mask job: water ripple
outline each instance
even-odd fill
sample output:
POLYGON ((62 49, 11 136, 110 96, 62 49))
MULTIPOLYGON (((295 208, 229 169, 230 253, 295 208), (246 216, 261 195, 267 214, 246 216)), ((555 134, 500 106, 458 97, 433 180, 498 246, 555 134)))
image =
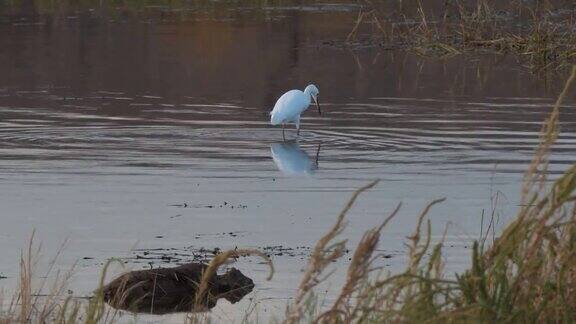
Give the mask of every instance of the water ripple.
MULTIPOLYGON (((179 103, 165 102, 162 97, 151 94, 130 96, 122 92, 101 91, 82 97, 75 97, 73 103, 65 96, 42 89, 42 91, 12 91, 0 100, 0 148, 2 164, 31 161, 46 161, 45 168, 55 167, 53 161, 72 161, 133 168, 165 168, 194 165, 212 169, 204 162, 210 160, 243 166, 248 170, 262 169, 267 161, 268 144, 281 140, 281 129, 268 126, 266 111, 258 107, 247 107, 237 103, 197 103, 194 98, 185 98, 179 103)), ((495 165, 511 172, 522 172, 537 142, 541 123, 550 110, 551 100, 544 98, 487 98, 487 102, 425 98, 381 98, 370 98, 368 102, 324 103, 326 113, 321 117, 305 113, 300 141, 304 147, 322 143, 322 161, 327 169, 340 170, 347 169, 381 171, 388 165, 416 165, 437 170, 451 165, 460 169, 489 170, 495 165)), ((576 148, 576 114, 573 106, 565 106, 562 115, 563 132, 556 146, 554 161, 559 165, 574 163, 572 153, 576 148)), ((288 127, 288 137, 294 137, 294 131, 288 127)), ((30 164, 29 169, 37 168, 38 164, 30 164)))

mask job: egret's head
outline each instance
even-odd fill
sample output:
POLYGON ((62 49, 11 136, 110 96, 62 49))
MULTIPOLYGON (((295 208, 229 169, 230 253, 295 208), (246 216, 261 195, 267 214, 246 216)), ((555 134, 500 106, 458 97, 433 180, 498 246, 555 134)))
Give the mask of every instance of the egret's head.
POLYGON ((321 114, 321 111, 318 96, 319 96, 319 92, 318 88, 315 85, 311 84, 305 88, 304 93, 308 94, 310 95, 317 106, 319 114, 321 114))

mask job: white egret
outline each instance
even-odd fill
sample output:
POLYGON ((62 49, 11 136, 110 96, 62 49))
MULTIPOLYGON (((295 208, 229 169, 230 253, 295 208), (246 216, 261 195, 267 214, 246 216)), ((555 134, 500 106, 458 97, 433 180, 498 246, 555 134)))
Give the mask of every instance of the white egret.
POLYGON ((285 124, 292 122, 294 123, 297 129, 297 135, 299 135, 300 125, 300 117, 301 113, 308 109, 313 100, 317 106, 319 115, 321 114, 320 105, 318 100, 319 90, 315 85, 311 84, 306 87, 304 91, 298 90, 291 90, 285 93, 277 100, 273 109, 270 113, 272 126, 282 124, 283 138, 284 136, 284 132, 285 124))
POLYGON ((318 169, 318 162, 321 144, 318 144, 315 159, 311 158, 305 151, 301 149, 298 143, 294 141, 288 141, 284 142, 271 144, 271 153, 273 161, 281 172, 287 175, 294 176, 307 176, 312 174, 318 169))

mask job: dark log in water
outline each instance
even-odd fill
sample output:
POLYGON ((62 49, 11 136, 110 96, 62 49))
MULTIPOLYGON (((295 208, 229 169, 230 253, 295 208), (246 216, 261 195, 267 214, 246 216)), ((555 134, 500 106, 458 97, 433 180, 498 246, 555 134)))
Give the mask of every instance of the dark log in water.
POLYGON ((216 275, 210 280, 208 293, 201 305, 194 305, 197 291, 203 272, 208 266, 204 264, 190 263, 179 267, 134 271, 122 275, 115 279, 103 288, 104 300, 113 307, 134 312, 157 314, 162 314, 178 312, 206 311, 214 307, 219 298, 224 298, 233 303, 238 302, 255 287, 252 280, 244 275, 238 270, 233 268, 223 275, 216 275))

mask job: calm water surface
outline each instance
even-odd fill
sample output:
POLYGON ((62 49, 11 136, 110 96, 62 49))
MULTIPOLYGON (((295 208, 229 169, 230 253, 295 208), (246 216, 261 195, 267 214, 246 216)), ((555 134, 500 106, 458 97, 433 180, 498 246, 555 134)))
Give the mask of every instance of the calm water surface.
MULTIPOLYGON (((426 59, 408 53, 375 49, 342 49, 331 42, 344 38, 357 14, 354 5, 325 9, 279 8, 255 12, 249 10, 219 19, 200 13, 196 19, 183 23, 114 22, 77 18, 46 25, 0 24, 0 252, 1 288, 15 286, 19 254, 34 229, 43 246, 42 256, 48 260, 65 240, 69 239, 57 268, 66 269, 75 263, 78 270, 72 285, 74 296, 87 296, 96 285, 101 265, 110 257, 131 257, 135 249, 223 248, 280 246, 294 249, 311 247, 331 224, 352 190, 374 179, 382 180, 375 189, 364 195, 350 214, 346 236, 352 247, 366 229, 379 223, 401 201, 404 208, 384 234, 380 250, 393 257, 381 261, 393 271, 403 264, 403 238, 412 231, 419 211, 433 198, 449 198, 430 213, 436 236, 450 223, 447 251, 448 269, 460 269, 467 264, 467 244, 479 235, 483 210, 487 214, 495 207, 502 222, 517 209, 520 180, 536 144, 538 131, 563 81, 563 75, 549 80, 534 77, 510 57, 465 55, 449 59, 426 59), (281 129, 269 127, 267 114, 280 94, 291 88, 303 88, 313 81, 320 89, 324 113, 320 118, 312 109, 304 115, 302 136, 287 132, 288 141, 283 143, 281 129)), ((267 315, 282 312, 297 283, 307 253, 273 256, 278 273, 271 282, 265 282, 266 268, 256 260, 242 260, 236 265, 257 282, 255 292, 238 305, 221 304, 215 312, 216 319, 238 318, 255 301, 267 315)), ((569 103, 562 113, 562 132, 551 167, 556 174, 574 163, 576 120, 574 106, 569 103)), ((128 262, 128 270, 149 267, 148 263, 128 262)))

